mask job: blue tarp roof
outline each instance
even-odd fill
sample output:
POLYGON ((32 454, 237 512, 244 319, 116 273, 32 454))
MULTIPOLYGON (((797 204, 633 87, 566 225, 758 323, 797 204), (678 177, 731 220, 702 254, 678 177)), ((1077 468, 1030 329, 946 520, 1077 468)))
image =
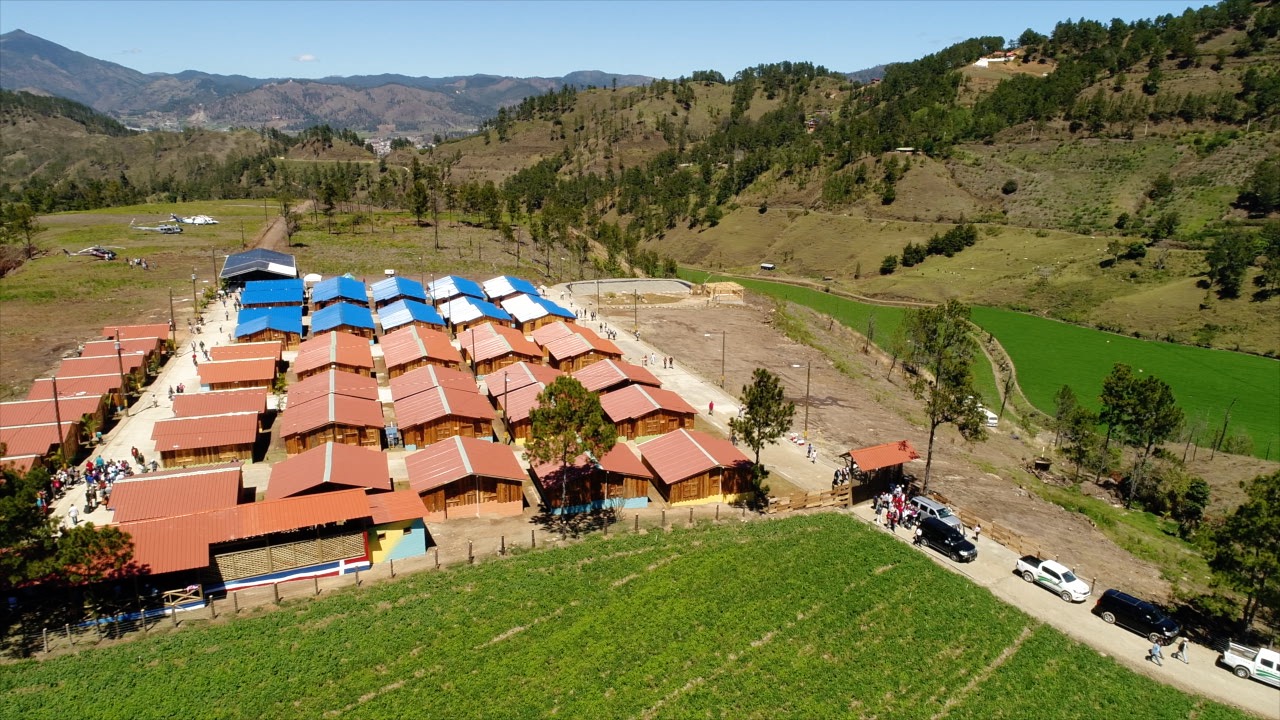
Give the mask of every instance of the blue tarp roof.
POLYGON ((530 281, 517 277, 504 275, 486 280, 483 284, 483 289, 487 296, 491 300, 508 297, 515 294, 526 294, 534 296, 539 295, 536 288, 530 281))
POLYGON ((443 319, 433 306, 413 300, 400 300, 382 308, 379 312, 379 319, 384 331, 388 331, 413 322, 422 322, 442 326, 446 325, 443 319))
POLYGON ((358 304, 367 303, 367 291, 364 283, 349 276, 337 276, 319 282, 312 288, 312 302, 323 302, 335 299, 349 299, 358 304))
POLYGON ((474 281, 458 276, 449 275, 437 279, 431 283, 428 289, 433 302, 448 300, 458 296, 469 296, 483 300, 485 295, 480 285, 474 281))
POLYGON ((371 288, 375 304, 400 297, 423 301, 427 299, 426 292, 422 283, 411 279, 397 276, 374 283, 371 288))
POLYGON ((241 337, 255 333, 268 328, 302 335, 302 310, 300 306, 288 306, 286 307, 260 308, 244 308, 238 314, 235 335, 241 337))
POLYGON ((339 302, 312 313, 311 332, 312 336, 343 326, 347 326, 359 328, 374 329, 371 311, 366 307, 358 306, 343 302, 339 302))
POLYGON ((297 276, 296 262, 292 255, 264 249, 257 248, 243 252, 229 255, 224 264, 220 277, 224 279, 232 279, 248 273, 258 271, 293 278, 297 276))
POLYGON ((245 306, 283 303, 293 303, 300 304, 305 300, 302 280, 275 280, 273 281, 253 281, 246 283, 240 302, 245 306))

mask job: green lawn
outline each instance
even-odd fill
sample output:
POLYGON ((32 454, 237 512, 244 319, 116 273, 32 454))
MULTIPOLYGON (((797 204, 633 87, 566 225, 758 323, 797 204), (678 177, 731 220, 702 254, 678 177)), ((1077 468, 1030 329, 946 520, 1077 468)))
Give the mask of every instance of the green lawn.
POLYGON ((1195 706, 1215 717, 1247 717, 1143 677, 1041 625, 911 548, 846 515, 822 515, 589 539, 577 545, 342 591, 316 601, 297 601, 269 614, 185 630, 40 662, 23 662, 0 670, 0 701, 7 716, 28 718, 317 717, 598 718, 745 718, 930 717, 946 712, 958 717, 1124 717, 1128 720, 1186 717, 1195 706))

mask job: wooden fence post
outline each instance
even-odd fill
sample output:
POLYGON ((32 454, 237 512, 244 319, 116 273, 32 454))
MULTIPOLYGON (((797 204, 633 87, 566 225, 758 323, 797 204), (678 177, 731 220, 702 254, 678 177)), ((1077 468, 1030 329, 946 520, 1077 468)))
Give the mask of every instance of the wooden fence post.
POLYGON ((689 509, 689 524, 691 527, 694 523, 694 508, 691 506, 689 509))
POLYGON ((440 570, 439 549, 437 545, 434 549, 435 553, 435 566, 436 570, 440 570))
POLYGON ((639 516, 638 514, 634 516, 634 531, 637 535, 639 531, 639 516))
POLYGON ((389 564, 390 574, 390 578, 395 578, 394 560, 393 558, 388 561, 389 564))
POLYGON ((531 549, 536 547, 536 531, 533 529, 531 529, 531 549))
POLYGON ((361 585, 360 571, 356 569, 355 574, 355 583, 356 587, 360 587, 361 585))
POLYGON ((178 613, 178 609, 175 603, 171 608, 170 617, 171 615, 172 623, 173 627, 177 627, 179 623, 177 615, 178 613))
POLYGON ((216 616, 215 601, 213 598, 209 598, 208 606, 210 613, 210 619, 216 619, 217 615, 216 616))
POLYGON ((273 602, 278 605, 280 600, 279 596, 278 583, 272 583, 273 591, 273 602))
POLYGON ((473 543, 471 540, 468 540, 468 564, 474 564, 473 543))
POLYGON ((46 654, 49 652, 48 635, 47 627, 42 628, 42 634, 43 650, 46 654))
POLYGON ((313 584, 314 596, 318 596, 319 592, 318 581, 318 576, 313 576, 313 584))
POLYGON ((665 509, 661 509, 660 527, 665 530, 665 509))
POLYGON ((69 642, 69 644, 74 645, 74 639, 69 628, 69 624, 64 624, 64 628, 66 636, 69 642))
POLYGON ((238 614, 239 610, 238 603, 238 592, 232 592, 231 594, 233 602, 233 613, 238 614))
POLYGON ((500 546, 499 553, 501 556, 505 556, 506 549, 505 548, 505 534, 500 537, 500 546))
POLYGON ((715 508, 715 514, 714 521, 718 523, 720 505, 718 502, 715 508))

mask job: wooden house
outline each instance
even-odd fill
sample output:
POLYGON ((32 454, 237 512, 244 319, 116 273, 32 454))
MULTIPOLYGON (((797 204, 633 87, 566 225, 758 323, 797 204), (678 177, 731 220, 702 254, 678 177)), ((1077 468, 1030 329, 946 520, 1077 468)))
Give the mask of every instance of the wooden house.
POLYGON ((180 418, 157 421, 153 428, 152 437, 164 467, 171 467, 223 463, 235 460, 251 462, 258 437, 259 415, 255 411, 211 416, 180 418))
MULTIPOLYGON (((163 359, 167 348, 167 340, 158 338, 133 338, 119 341, 122 355, 127 353, 142 352, 144 367, 158 366, 163 359)), ((116 352, 115 346, 117 341, 111 340, 87 341, 81 348, 79 357, 114 357, 116 352)))
POLYGON ((573 373, 573 377, 577 380, 589 391, 603 393, 609 392, 632 384, 653 387, 661 387, 661 381, 644 367, 618 360, 609 359, 594 363, 573 373))
POLYGON ((513 327, 514 321, 509 313, 487 301, 471 297, 458 297, 440 306, 440 313, 449 325, 455 336, 459 337, 471 328, 486 324, 490 324, 513 327))
POLYGON ((383 350, 388 377, 393 379, 407 372, 429 365, 452 369, 456 369, 462 365, 462 356, 443 332, 409 325, 383 336, 380 344, 383 350))
POLYGON ((123 375, 126 383, 130 383, 131 387, 138 388, 145 386, 147 379, 146 353, 141 351, 127 352, 122 351, 118 356, 114 351, 110 355, 87 357, 69 358, 62 360, 56 373, 60 383, 65 378, 114 374, 118 376, 123 375))
POLYGON ((394 377, 389 381, 392 398, 397 401, 436 387, 443 387, 468 392, 476 392, 477 386, 474 377, 465 371, 439 367, 434 365, 428 365, 394 377))
POLYGON ((569 467, 556 462, 533 466, 531 472, 542 498, 543 503, 553 514, 586 512, 608 508, 643 508, 648 506, 648 496, 653 476, 628 445, 620 442, 597 462, 590 461, 585 454, 578 457, 569 467))
POLYGON ((665 501, 674 506, 715 502, 731 502, 753 491, 751 460, 728 441, 702 432, 682 429, 650 440, 639 445, 642 460, 654 475, 654 484, 665 501))
POLYGON ((473 388, 466 390, 443 387, 435 387, 395 401, 395 414, 400 434, 406 446, 420 447, 455 436, 483 438, 492 438, 493 407, 473 388))
POLYGON ((427 511, 426 520, 430 522, 462 517, 508 517, 521 515, 524 506, 523 483, 527 476, 510 447, 472 438, 456 436, 428 446, 408 456, 406 462, 411 489, 421 497, 427 511))
POLYGON ((356 305, 340 300, 314 312, 311 321, 311 331, 313 336, 336 331, 364 338, 368 342, 376 336, 372 315, 367 305, 356 305))
POLYGON ((382 434, 385 424, 382 406, 378 401, 335 394, 325 396, 295 405, 290 403, 282 415, 281 424, 281 435, 284 439, 286 451, 289 455, 296 455, 327 442, 334 442, 376 448, 382 448, 382 434))
POLYGON ((327 278, 313 286, 311 292, 311 306, 314 313, 328 306, 343 302, 351 303, 356 306, 368 306, 368 290, 364 283, 346 275, 327 278))
POLYGON ((613 342, 600 337, 588 329, 583 328, 581 332, 575 332, 550 342, 542 347, 549 365, 571 374, 592 364, 604 360, 621 360, 623 353, 613 342))
POLYGON ((485 296, 490 302, 499 303, 506 299, 522 294, 537 297, 539 293, 536 287, 528 280, 513 276, 504 275, 492 278, 480 284, 485 296))
POLYGON ((499 391, 497 395, 493 395, 496 405, 501 409, 508 435, 514 443, 522 445, 530 439, 532 433, 531 418, 531 411, 538 406, 538 397, 548 384, 539 381, 523 385, 517 389, 504 392, 499 391))
POLYGON ((422 303, 427 302, 427 295, 423 284, 415 280, 399 276, 393 276, 372 284, 370 288, 375 309, 380 309, 401 300, 410 300, 422 303))
POLYGON ((351 445, 328 442, 274 464, 272 468, 266 494, 268 500, 320 492, 327 492, 358 487, 370 492, 389 492, 393 490, 387 455, 379 450, 351 445))
POLYGON ((330 395, 340 395, 368 401, 379 401, 379 394, 377 382, 373 377, 335 370, 330 370, 311 375, 289 387, 286 399, 286 408, 300 405, 313 401, 325 399, 330 395))
POLYGON ((538 346, 524 337, 520 331, 494 323, 487 323, 473 327, 458 335, 459 345, 478 376, 486 376, 504 367, 520 362, 539 364, 542 362, 542 353, 538 346))
POLYGON ((576 318, 574 313, 551 301, 534 294, 519 294, 502 299, 501 307, 512 316, 515 327, 525 334, 529 334, 542 327, 557 322, 573 322, 576 318))
POLYGON ((295 306, 301 306, 305 300, 305 289, 303 281, 295 278, 272 280, 259 280, 246 282, 240 297, 241 308, 271 308, 295 306))
POLYGON ((277 362, 270 357, 219 361, 201 363, 197 369, 202 389, 208 391, 229 390, 245 388, 270 388, 274 385, 277 374, 277 362))
POLYGON ((295 349, 299 346, 303 332, 302 307, 295 305, 277 308, 243 309, 237 314, 237 324, 233 334, 238 343, 256 344, 273 341, 279 342, 285 350, 295 349))
POLYGON ((59 398, 56 403, 52 397, 40 400, 29 400, 0 403, 0 427, 10 427, 61 422, 92 423, 96 429, 104 429, 109 409, 107 395, 88 393, 86 394, 59 398))
POLYGON ((638 437, 660 435, 682 429, 692 429, 697 411, 674 392, 644 385, 630 385, 602 395, 599 400, 606 415, 616 426, 621 437, 634 439, 638 437))
POLYGON ((379 309, 378 320, 385 334, 395 330, 411 326, 443 332, 447 332, 447 326, 443 318, 433 306, 415 300, 401 299, 379 309))
POLYGON ((54 395, 54 386, 56 385, 58 398, 70 398, 86 396, 104 397, 108 414, 111 408, 121 406, 122 396, 120 384, 120 376, 116 373, 98 375, 74 377, 38 378, 33 381, 27 396, 29 400, 51 399, 54 395))
POLYGON ((333 370, 370 376, 374 375, 374 362, 368 339, 344 332, 329 332, 312 337, 300 345, 292 367, 299 380, 318 374, 333 370))

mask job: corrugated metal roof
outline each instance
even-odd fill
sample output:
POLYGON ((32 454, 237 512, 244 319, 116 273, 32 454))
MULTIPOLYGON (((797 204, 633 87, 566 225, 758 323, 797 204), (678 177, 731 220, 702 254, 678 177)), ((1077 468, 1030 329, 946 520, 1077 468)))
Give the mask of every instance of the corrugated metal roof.
POLYGON ((442 332, 433 330, 410 326, 383 336, 380 343, 383 349, 385 363, 389 370, 423 359, 456 365, 461 363, 461 355, 453 346, 448 336, 442 332))
POLYGON ((117 524, 157 518, 166 518, 236 506, 242 489, 242 472, 239 463, 159 474, 137 475, 117 481, 113 487, 109 503, 112 510, 112 522, 117 524))
POLYGON ((477 385, 473 377, 468 372, 431 365, 407 372, 390 380, 390 387, 393 399, 399 400, 435 387, 444 387, 467 391, 477 391, 477 385))
POLYGON ((530 413, 533 408, 538 406, 538 397, 547 385, 541 382, 535 382, 524 386, 516 390, 510 390, 504 394, 499 390, 498 394, 494 396, 497 401, 504 411, 504 416, 511 422, 518 422, 528 419, 530 413))
POLYGON ((424 323, 444 327, 445 323, 438 311, 433 307, 417 300, 408 300, 402 299, 383 307, 379 312, 379 321, 384 331, 387 332, 411 323, 424 323))
POLYGON ((197 370, 201 385, 208 385, 238 382, 262 382, 268 385, 276 378, 276 362, 270 358, 250 358, 200 363, 197 370))
POLYGON ((276 285, 276 283, 284 283, 292 281, 283 280, 279 281, 260 281, 247 283, 241 295, 241 305, 246 308, 261 305, 275 305, 279 304, 300 305, 304 302, 305 294, 302 286, 294 286, 276 285))
POLYGON ((258 414, 253 412, 171 419, 157 421, 153 427, 152 438, 155 442, 157 451, 187 450, 251 444, 257 440, 258 414))
POLYGON ((580 334, 589 330, 573 322, 556 321, 535 329, 531 334, 534 341, 540 346, 544 347, 555 340, 575 334, 580 334))
POLYGON ((61 385, 62 378, 110 374, 114 373, 119 374, 122 365, 124 374, 128 374, 144 366, 145 360, 145 353, 137 351, 129 353, 123 352, 118 358, 114 352, 108 356, 72 358, 62 360, 56 374, 61 385))
POLYGON ((356 487, 387 491, 392 489, 387 456, 379 450, 339 443, 328 442, 272 465, 266 498, 272 500, 296 495, 322 486, 328 488, 356 487))
POLYGON ((296 290, 301 291, 305 289, 305 284, 303 280, 295 278, 287 278, 283 279, 263 280, 247 282, 244 287, 245 290, 255 290, 271 292, 276 292, 286 290, 296 290))
POLYGON ((250 272, 259 271, 270 272, 288 278, 296 278, 297 272, 294 256, 266 249, 256 248, 244 252, 232 254, 227 257, 220 275, 224 279, 236 277, 250 272))
POLYGON ((541 360, 542 354, 539 347, 525 338, 522 332, 515 329, 491 323, 487 323, 473 327, 458 334, 459 344, 476 363, 504 357, 513 354, 541 360))
POLYGON ((534 383, 550 384, 558 377, 565 375, 562 371, 540 364, 521 361, 492 372, 485 376, 486 389, 490 397, 497 398, 502 395, 534 383))
POLYGON ((447 417, 494 420, 494 409, 473 385, 470 390, 440 387, 431 388, 397 400, 394 404, 397 423, 402 430, 415 427, 447 417))
POLYGON ((472 297, 466 296, 456 298, 445 303, 440 308, 440 315, 452 325, 460 325, 484 318, 492 320, 511 322, 512 318, 509 313, 487 301, 472 297))
POLYGON ((292 367, 295 373, 305 373, 315 369, 336 364, 352 367, 372 369, 374 365, 371 348, 368 339, 353 334, 341 332, 330 332, 323 334, 316 334, 299 345, 298 352, 292 367))
POLYGON ((527 280, 518 277, 505 275, 492 278, 483 282, 482 287, 486 297, 492 301, 496 301, 517 294, 537 295, 537 290, 533 284, 527 280))
MULTIPOLYGON (((82 396, 100 397, 109 393, 114 393, 120 390, 120 377, 117 371, 112 373, 77 377, 57 377, 58 394, 61 399, 82 396)), ((27 396, 29 400, 48 399, 53 397, 53 380, 49 378, 39 378, 34 380, 27 396)))
POLYGON ((174 417, 181 418, 248 412, 265 413, 267 408, 267 397, 270 391, 266 388, 242 389, 192 393, 181 393, 174 395, 173 406, 174 417))
POLYGON ((95 413, 101 405, 101 395, 85 395, 69 398, 60 398, 56 408, 52 398, 41 400, 29 400, 0 403, 0 427, 17 426, 57 422, 59 416, 63 422, 72 422, 80 420, 84 415, 95 413))
POLYGON ((416 493, 421 494, 455 481, 479 476, 523 482, 528 476, 517 459, 513 448, 479 439, 457 436, 435 443, 407 456, 406 463, 412 490, 416 493))
POLYGON ((847 453, 862 471, 868 472, 905 463, 919 458, 919 455, 907 439, 866 448, 851 450, 847 453))
POLYGON ((670 485, 717 467, 726 468, 748 466, 752 463, 749 458, 726 440, 702 432, 681 429, 653 439, 639 445, 639 450, 643 459, 655 472, 658 480, 670 485))
POLYGON ((587 354, 593 351, 600 354, 621 358, 622 354, 621 350, 611 341, 601 338, 589 330, 583 333, 576 333, 551 341, 543 346, 549 355, 556 360, 563 360, 587 354))
POLYGON ((0 457, 0 468, 5 468, 17 473, 24 474, 30 471, 35 465, 37 460, 42 459, 43 455, 31 454, 18 456, 8 456, 0 457))
POLYGON ((508 312, 520 323, 524 323, 550 315, 563 318, 575 318, 574 314, 553 302, 534 295, 521 294, 505 298, 501 302, 502 308, 508 312))
POLYGON ((298 404, 288 404, 282 416, 281 436, 287 437, 304 433, 333 424, 339 424, 354 427, 384 428, 385 424, 382 406, 378 401, 361 399, 342 395, 331 394, 325 397, 298 404))
POLYGON ((321 309, 312 314, 311 334, 322 333, 340 327, 352 327, 373 330, 374 326, 371 312, 368 307, 355 305, 345 302, 339 302, 321 309))
MULTIPOLYGON (((630 447, 625 443, 619 442, 595 464, 606 472, 637 478, 652 479, 653 475, 630 447)), ((561 464, 557 461, 533 466, 533 471, 543 486, 558 485, 564 473, 560 472, 561 464)), ((588 456, 584 453, 575 458, 570 467, 575 468, 587 468, 588 456)))
POLYGON ((336 370, 330 370, 313 375, 290 386, 286 398, 286 408, 291 407, 326 397, 331 394, 342 395, 367 400, 379 400, 377 380, 369 376, 336 370))
POLYGON ((375 303, 379 303, 400 297, 422 301, 428 299, 424 286, 418 281, 398 276, 376 282, 370 287, 375 303))
MULTIPOLYGON (((150 354, 158 352, 164 340, 157 338, 147 337, 127 339, 120 341, 122 353, 128 353, 141 352, 150 354)), ((95 357, 110 356, 114 357, 116 340, 101 340, 99 341, 91 341, 84 343, 80 351, 80 357, 95 357)))
POLYGON ((162 340, 168 339, 170 335, 170 326, 166 323, 158 323, 154 324, 126 325, 112 325, 104 326, 101 336, 110 340, 116 339, 118 334, 120 340, 134 339, 155 338, 162 340))
POLYGON ((302 317, 302 308, 299 304, 294 306, 263 308, 242 308, 239 312, 237 318, 236 337, 242 337, 256 333, 269 328, 274 330, 301 335, 303 330, 302 317))
POLYGON ((407 520, 422 519, 426 513, 425 506, 420 496, 411 490, 383 493, 368 494, 368 501, 374 525, 379 525, 407 520))
POLYGON ((612 422, 617 422, 642 417, 661 410, 691 415, 695 415, 697 411, 676 393, 659 388, 639 385, 631 385, 600 396, 600 403, 605 413, 612 422))
POLYGON ((589 365, 571 374, 589 391, 598 392, 606 391, 626 383, 630 383, 655 387, 661 387, 661 381, 646 369, 640 366, 618 360, 608 359, 589 365))
POLYGON ((482 299, 486 296, 479 284, 469 279, 453 275, 448 275, 434 280, 427 286, 428 294, 434 303, 439 303, 460 296, 469 296, 475 298, 482 299))
POLYGON ((282 344, 278 341, 239 343, 231 345, 221 345, 212 347, 209 351, 213 361, 256 358, 270 358, 278 363, 282 357, 282 344))
POLYGON ((58 426, 52 422, 0 428, 0 444, 4 445, 6 456, 46 455, 61 444, 70 442, 75 428, 78 426, 78 418, 75 422, 64 420, 60 427, 62 436, 59 438, 58 426))
POLYGON ((353 301, 358 305, 368 302, 368 291, 364 283, 350 276, 344 275, 329 278, 321 281, 313 286, 311 296, 312 303, 323 302, 335 299, 345 299, 353 301))

